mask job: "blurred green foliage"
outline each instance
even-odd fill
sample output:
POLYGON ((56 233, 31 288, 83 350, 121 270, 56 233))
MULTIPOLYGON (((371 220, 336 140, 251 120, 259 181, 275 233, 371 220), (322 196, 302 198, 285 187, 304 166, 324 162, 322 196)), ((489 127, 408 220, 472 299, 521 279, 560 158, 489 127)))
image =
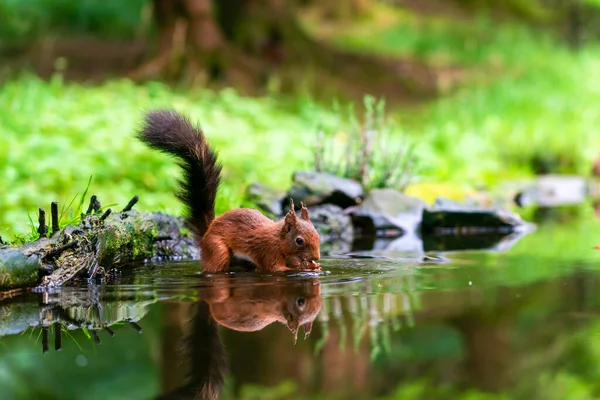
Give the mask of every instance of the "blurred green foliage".
POLYGON ((385 113, 385 102, 370 96, 364 96, 364 108, 357 112, 352 105, 346 114, 336 103, 334 110, 339 117, 339 125, 332 131, 320 126, 315 147, 315 170, 332 174, 356 180, 362 184, 365 189, 384 188, 395 188, 403 191, 414 177, 415 171, 415 166, 418 162, 413 151, 414 147, 408 136, 397 123, 392 122, 385 113))
MULTIPOLYGON (((0 235, 10 238, 13 234, 27 232, 27 215, 57 199, 63 205, 84 190, 89 177, 93 176, 90 192, 99 195, 101 202, 123 204, 134 194, 140 195, 139 209, 180 213, 181 207, 172 195, 179 170, 169 158, 146 149, 134 140, 134 132, 144 110, 156 106, 174 107, 201 122, 225 165, 224 182, 217 203, 219 213, 244 203, 244 187, 256 180, 285 189, 294 170, 312 167, 314 144, 318 127, 339 138, 351 123, 346 114, 328 105, 315 104, 303 95, 285 98, 276 93, 256 99, 242 96, 232 89, 221 91, 173 89, 154 81, 140 86, 125 80, 113 80, 97 86, 64 82, 58 73, 49 83, 22 73, 5 83, 0 94, 0 137, 6 145, 0 148, 0 173, 5 184, 0 187, 0 235)), ((390 136, 409 136, 419 161, 419 179, 482 186, 543 171, 586 174, 600 151, 600 136, 595 133, 600 123, 600 109, 595 105, 600 92, 600 47, 594 42, 574 53, 549 32, 508 21, 498 22, 487 16, 432 16, 384 6, 384 22, 374 18, 337 28, 330 40, 342 48, 422 61, 435 68, 442 88, 457 75, 463 78, 458 88, 450 86, 439 100, 403 109, 386 108, 396 127, 390 136)), ((31 26, 23 26, 21 33, 61 26, 71 29, 111 36, 101 29, 114 29, 115 35, 128 36, 127 30, 141 21, 144 2, 84 1, 76 6, 74 2, 58 2, 1 0, 0 8, 4 14, 24 17, 9 20, 16 25, 31 20, 31 26)), ((305 24, 311 31, 319 30, 309 22, 305 24)), ((384 171, 375 171, 381 178, 386 176, 384 171)))
POLYGON ((0 42, 18 41, 38 38, 49 34, 54 35, 80 33, 92 35, 99 35, 109 38, 133 38, 145 22, 144 17, 144 8, 149 5, 149 0, 76 0, 0 0, 0 42))
POLYGON ((465 76, 459 88, 449 90, 441 99, 415 111, 403 112, 406 128, 425 146, 419 146, 422 167, 428 170, 428 175, 440 180, 459 180, 477 183, 493 183, 499 179, 537 172, 544 166, 555 172, 588 174, 592 160, 600 154, 600 139, 595 128, 600 122, 600 110, 595 103, 600 93, 600 48, 594 41, 575 53, 550 32, 534 29, 521 24, 495 21, 483 15, 472 19, 419 16, 409 13, 400 13, 393 21, 361 29, 341 29, 330 39, 343 48, 417 59, 437 67, 440 82, 460 74, 465 76))
POLYGON ((59 207, 70 202, 74 196, 84 191, 91 175, 92 179, 88 194, 97 194, 102 204, 117 204, 123 206, 136 193, 141 197, 136 209, 148 211, 162 211, 178 214, 182 209, 173 194, 180 171, 173 160, 138 143, 134 136, 145 110, 155 107, 172 107, 198 121, 219 153, 224 166, 224 181, 217 200, 217 212, 223 212, 244 203, 244 188, 255 180, 281 187, 288 185, 294 170, 310 167, 312 160, 311 150, 318 122, 331 125, 335 122, 335 114, 302 99, 287 102, 272 98, 244 98, 231 89, 219 92, 196 90, 184 93, 158 83, 137 86, 126 80, 116 80, 97 87, 65 82, 58 75, 48 83, 32 76, 22 76, 6 83, 0 93, 0 134, 3 144, 0 148, 0 174, 3 184, 0 188, 0 235, 10 238, 12 233, 27 233, 27 212, 34 217, 38 207, 49 207, 51 201, 59 201, 59 207))

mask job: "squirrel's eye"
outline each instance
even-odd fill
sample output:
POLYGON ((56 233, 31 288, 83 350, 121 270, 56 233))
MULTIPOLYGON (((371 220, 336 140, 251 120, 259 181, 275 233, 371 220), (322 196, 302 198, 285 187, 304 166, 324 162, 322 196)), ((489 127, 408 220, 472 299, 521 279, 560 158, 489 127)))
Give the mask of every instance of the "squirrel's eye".
POLYGON ((297 305, 300 307, 304 306, 305 302, 305 299, 303 298, 298 298, 297 301, 297 305))
POLYGON ((297 237, 296 240, 296 244, 300 246, 304 245, 304 239, 301 237, 297 237))

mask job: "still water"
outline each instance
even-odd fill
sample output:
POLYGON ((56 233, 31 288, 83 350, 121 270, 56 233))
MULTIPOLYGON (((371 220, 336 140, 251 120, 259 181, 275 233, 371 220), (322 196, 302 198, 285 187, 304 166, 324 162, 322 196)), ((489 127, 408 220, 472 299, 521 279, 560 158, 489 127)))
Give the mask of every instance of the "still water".
POLYGON ((152 399, 157 398, 292 399, 591 399, 600 397, 600 254, 592 248, 600 242, 600 224, 589 211, 582 211, 575 220, 562 221, 560 215, 545 219, 537 230, 492 251, 429 252, 425 255, 379 251, 330 256, 322 261, 324 275, 266 276, 250 273, 206 276, 199 273, 196 262, 141 266, 120 276, 114 284, 64 288, 54 293, 26 293, 0 302, 0 399, 152 399))

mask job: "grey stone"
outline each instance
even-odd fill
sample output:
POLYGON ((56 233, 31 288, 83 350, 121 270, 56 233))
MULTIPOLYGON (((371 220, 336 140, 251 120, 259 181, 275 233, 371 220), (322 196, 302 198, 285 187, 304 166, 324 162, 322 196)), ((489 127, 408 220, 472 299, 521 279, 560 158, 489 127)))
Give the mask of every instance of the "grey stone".
POLYGON ((552 207, 564 205, 579 204, 584 202, 588 195, 589 191, 588 183, 585 178, 577 176, 561 175, 545 175, 539 177, 516 195, 515 202, 520 206, 535 204, 542 207, 552 207))
POLYGON ((352 242, 354 235, 352 221, 350 216, 345 214, 342 208, 331 204, 324 205, 311 207, 310 206, 309 211, 310 218, 321 237, 322 242, 329 242, 340 241, 350 243, 352 242))
POLYGON ((285 191, 274 188, 258 183, 253 183, 246 189, 246 198, 253 203, 263 211, 273 215, 278 216, 283 214, 282 201, 285 195, 285 191))
POLYGON ((393 189, 374 189, 369 194, 356 211, 357 220, 366 218, 371 220, 373 224, 377 234, 381 235, 387 230, 399 230, 400 235, 405 232, 413 232, 417 231, 421 221, 423 211, 426 207, 426 203, 419 199, 405 195, 393 189))
POLYGON ((293 184, 283 202, 285 207, 291 197, 296 203, 303 202, 308 206, 328 203, 336 205, 340 207, 345 208, 358 204, 364 196, 362 186, 356 181, 349 179, 339 177, 328 173, 310 172, 296 172, 293 177, 293 184))
POLYGON ((424 208, 422 213, 421 232, 423 236, 431 233, 440 234, 453 234, 458 233, 462 234, 507 233, 515 231, 528 224, 517 214, 501 208, 475 207, 469 207, 447 201, 438 202, 430 209, 424 208))

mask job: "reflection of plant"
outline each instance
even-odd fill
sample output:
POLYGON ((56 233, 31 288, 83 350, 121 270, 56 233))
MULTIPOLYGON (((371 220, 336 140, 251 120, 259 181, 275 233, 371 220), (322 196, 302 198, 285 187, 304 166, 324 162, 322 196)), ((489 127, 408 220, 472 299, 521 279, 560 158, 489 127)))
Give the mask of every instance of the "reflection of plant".
POLYGON ((420 307, 418 292, 414 291, 413 275, 409 275, 387 280, 386 284, 369 282, 361 282, 360 293, 371 293, 366 296, 354 296, 351 289, 342 294, 324 298, 322 307, 318 317, 321 335, 315 346, 315 353, 319 353, 330 338, 330 330, 333 325, 339 332, 339 346, 341 352, 346 351, 349 343, 357 354, 360 350, 360 344, 368 333, 372 361, 390 354, 392 333, 399 331, 403 326, 414 327, 413 310, 420 307), (351 333, 351 343, 347 342, 351 333))
POLYGON ((385 102, 366 95, 364 101, 365 112, 363 121, 358 121, 354 112, 350 109, 348 115, 348 133, 341 135, 326 133, 322 128, 318 132, 317 141, 315 149, 315 170, 330 173, 359 181, 368 189, 374 188, 393 187, 401 190, 405 188, 411 180, 415 159, 413 148, 406 135, 401 132, 385 118, 385 102))

